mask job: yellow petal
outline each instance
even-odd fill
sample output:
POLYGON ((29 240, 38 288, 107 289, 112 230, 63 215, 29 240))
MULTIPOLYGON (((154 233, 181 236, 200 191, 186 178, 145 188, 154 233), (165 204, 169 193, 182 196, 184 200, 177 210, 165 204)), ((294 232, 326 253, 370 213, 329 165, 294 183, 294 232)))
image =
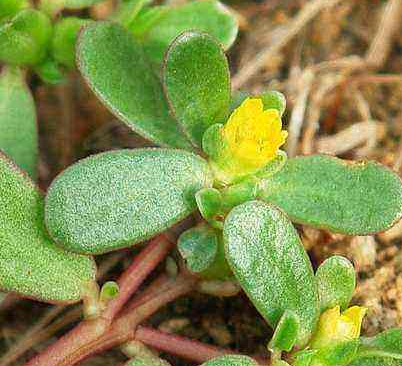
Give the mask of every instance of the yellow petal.
POLYGON ((342 316, 348 318, 354 325, 354 333, 352 334, 352 338, 358 338, 360 335, 362 322, 364 317, 366 314, 368 309, 364 307, 357 306, 353 306, 345 310, 342 314, 342 316))

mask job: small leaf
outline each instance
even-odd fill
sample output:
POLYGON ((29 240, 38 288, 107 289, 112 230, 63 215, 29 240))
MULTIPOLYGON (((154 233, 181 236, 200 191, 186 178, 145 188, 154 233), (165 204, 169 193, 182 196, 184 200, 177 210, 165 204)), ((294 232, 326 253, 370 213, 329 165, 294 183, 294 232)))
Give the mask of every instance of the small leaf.
POLYGON ((188 30, 195 30, 207 33, 218 40, 226 50, 232 45, 236 38, 238 29, 238 25, 235 18, 224 5, 214 0, 208 0, 204 1, 193 1, 186 5, 175 7, 158 7, 155 12, 152 8, 137 17, 130 27, 134 34, 141 40, 150 59, 154 65, 158 66, 162 64, 165 53, 169 45, 178 35, 188 30), (142 17, 149 17, 149 11, 152 11, 152 22, 143 22, 142 17), (142 26, 147 23, 146 27, 142 26))
POLYGON ((348 259, 340 256, 332 256, 322 263, 317 270, 316 277, 320 298, 321 312, 339 305, 343 311, 346 309, 349 303, 352 298, 356 283, 356 278, 355 269, 348 259))
POLYGON ((94 22, 85 28, 81 33, 77 47, 78 67, 91 88, 103 103, 121 120, 140 135, 160 145, 181 148, 191 149, 191 145, 181 132, 177 123, 169 114, 168 106, 164 98, 161 84, 150 68, 141 45, 135 40, 133 36, 120 25, 109 22, 94 22))
POLYGON ((78 34, 81 28, 82 27, 91 21, 87 19, 83 19, 75 17, 66 17, 61 20, 55 24, 52 42, 51 47, 51 53, 54 59, 58 62, 64 66, 68 68, 75 68, 75 50, 78 34))
POLYGON ((223 49, 213 38, 206 34, 193 31, 188 31, 177 37, 170 46, 166 56, 163 72, 163 78, 166 94, 173 112, 188 137, 194 144, 201 146, 202 137, 208 127, 225 119, 227 115, 230 101, 230 85, 228 64, 223 49))
POLYGON ((321 349, 317 352, 313 358, 311 365, 334 366, 346 366, 350 364, 356 356, 359 346, 359 340, 352 340, 339 343, 333 346, 329 346, 321 349))
POLYGON ((0 22, 1 22, 8 19, 13 17, 20 11, 25 8, 29 7, 30 5, 28 0, 1 0, 0 3, 0 22))
POLYGON ((388 229, 402 217, 402 186, 399 177, 386 167, 374 162, 350 162, 324 155, 315 155, 290 159, 282 170, 267 181, 267 188, 262 197, 265 201, 272 202, 287 212, 291 219, 296 222, 351 235, 365 235, 388 229))
POLYGON ((202 366, 258 366, 257 362, 255 361, 251 358, 246 356, 236 355, 225 355, 206 362, 201 365, 202 366))
POLYGON ((131 23, 135 20, 137 24, 137 16, 142 9, 147 5, 151 3, 154 0, 126 0, 124 1, 120 1, 116 10, 112 16, 113 20, 118 22, 126 27, 129 27, 131 23))
POLYGON ((277 351, 283 351, 290 352, 295 344, 298 336, 299 328, 299 318, 292 312, 286 310, 282 316, 275 330, 273 337, 269 343, 268 347, 272 352, 277 351))
POLYGON ((197 192, 195 196, 198 208, 201 214, 204 219, 209 220, 214 219, 216 215, 222 214, 222 196, 220 191, 215 188, 204 188, 197 192))
POLYGON ((224 226, 224 237, 227 260, 239 282, 257 309, 271 326, 275 328, 283 314, 286 310, 291 311, 300 318, 300 327, 296 345, 302 346, 307 343, 317 323, 319 312, 318 294, 310 261, 294 228, 286 216, 274 206, 258 201, 250 201, 234 208, 227 217, 224 226))
POLYGON ((233 277, 232 273, 225 259, 222 236, 220 232, 216 230, 205 223, 186 231, 179 237, 178 244, 178 249, 183 258, 186 260, 187 267, 190 271, 199 275, 203 278, 213 280, 226 280, 233 277))
POLYGON ((95 279, 96 268, 92 258, 66 252, 55 245, 46 232, 44 224, 44 204, 42 195, 32 181, 22 172, 15 167, 5 156, 0 155, 0 235, 1 239, 0 252, 0 289, 9 292, 15 292, 22 295, 48 302, 75 302, 81 299, 88 284, 95 279))
POLYGON ((36 115, 35 107, 32 95, 25 83, 24 74, 19 68, 9 66, 4 68, 0 76, 0 148, 34 179, 36 179, 37 171, 38 145, 38 139, 36 115))
POLYGON ((151 357, 139 356, 127 362, 124 366, 171 366, 168 362, 157 357, 151 357))
POLYGON ((53 84, 53 85, 58 84, 66 80, 56 61, 53 59, 49 58, 34 68, 35 71, 42 80, 46 83, 53 84))
POLYGON ((52 25, 50 19, 43 13, 33 9, 26 9, 21 11, 13 18, 0 26, 0 61, 14 65, 35 65, 45 58, 52 31, 52 25))
POLYGON ((46 208, 46 221, 48 230, 55 239, 67 249, 75 252, 99 254, 132 245, 150 238, 163 231, 184 218, 196 209, 195 194, 198 190, 211 184, 210 172, 206 161, 196 155, 180 150, 158 149, 137 149, 135 150, 120 150, 98 154, 82 160, 68 168, 57 177, 48 190, 46 208))

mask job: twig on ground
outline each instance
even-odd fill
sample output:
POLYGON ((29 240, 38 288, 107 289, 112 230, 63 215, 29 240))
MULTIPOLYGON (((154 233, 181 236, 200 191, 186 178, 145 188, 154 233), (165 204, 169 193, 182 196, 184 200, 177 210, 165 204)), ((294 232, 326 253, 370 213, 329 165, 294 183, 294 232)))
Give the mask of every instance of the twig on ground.
POLYGON ((237 73, 232 80, 232 88, 236 90, 243 86, 247 82, 249 78, 253 76, 265 66, 269 60, 274 55, 291 40, 323 9, 335 5, 341 1, 339 0, 313 0, 315 1, 308 2, 290 23, 287 29, 284 33, 283 36, 277 37, 270 47, 258 53, 254 59, 252 60, 237 73))
POLYGON ((296 156, 298 144, 305 115, 307 105, 307 101, 311 90, 314 78, 314 74, 310 69, 306 69, 302 74, 300 80, 299 88, 299 92, 293 108, 289 124, 288 130, 289 134, 287 142, 287 152, 290 158, 296 156))
POLYGON ((401 0, 389 0, 385 6, 379 26, 376 34, 366 54, 365 59, 368 65, 377 69, 384 65, 389 55, 393 39, 398 30, 400 29, 402 17, 402 4, 401 0))

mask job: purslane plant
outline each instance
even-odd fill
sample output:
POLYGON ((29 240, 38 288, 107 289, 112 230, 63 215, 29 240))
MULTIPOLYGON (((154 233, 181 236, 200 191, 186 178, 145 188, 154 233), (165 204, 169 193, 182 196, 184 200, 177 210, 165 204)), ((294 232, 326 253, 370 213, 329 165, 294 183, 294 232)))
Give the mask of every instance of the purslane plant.
MULTIPOLYGON (((79 70, 97 96, 126 124, 161 148, 110 151, 86 158, 69 167, 54 180, 46 195, 45 203, 29 182, 4 157, 1 168, 1 199, 7 199, 3 215, 10 224, 2 229, 10 237, 8 245, 2 247, 2 257, 10 262, 12 250, 29 235, 39 236, 38 250, 44 247, 49 234, 57 245, 47 245, 54 251, 64 251, 69 258, 62 263, 62 279, 68 277, 76 291, 73 300, 85 298, 88 319, 26 365, 72 365, 93 353, 124 343, 126 353, 134 358, 128 365, 164 365, 163 361, 131 344, 133 340, 201 362, 207 361, 203 366, 255 366, 261 360, 235 355, 137 326, 165 303, 196 288, 197 282, 214 285, 217 295, 226 283, 237 282, 275 332, 268 344, 272 365, 321 366, 353 366, 402 365, 402 329, 392 329, 372 338, 360 337, 360 327, 367 309, 349 305, 355 286, 355 271, 347 259, 335 255, 322 263, 315 274, 292 221, 351 235, 368 235, 391 227, 402 215, 402 186, 399 177, 386 167, 373 162, 351 162, 324 155, 289 158, 280 149, 288 136, 282 129, 281 117, 285 109, 285 99, 280 93, 271 91, 257 95, 231 95, 228 65, 223 49, 213 37, 198 31, 186 31, 173 40, 166 54, 160 79, 150 69, 146 49, 122 26, 112 22, 96 22, 87 26, 80 34, 77 51, 79 70), (120 292, 117 297, 101 295, 111 292, 108 286, 98 293, 94 284, 94 268, 89 257, 138 244, 163 232, 198 209, 204 220, 200 225, 185 231, 179 236, 178 247, 188 268, 169 279, 159 279, 123 309, 124 305, 145 277, 172 247, 166 237, 159 236, 146 246, 119 282, 120 292), (33 207, 20 210, 27 196, 33 207), (28 223, 35 228, 30 234, 21 231, 28 223)), ((48 272, 46 260, 24 252, 20 257, 29 262, 23 269, 33 267, 28 278, 5 267, 0 284, 1 288, 48 301, 68 301, 73 291, 58 287, 58 271, 48 272), (58 299, 51 298, 56 285, 58 299)))
MULTIPOLYGON (((5 65, 0 76, 0 148, 8 154, 21 168, 29 173, 32 178, 36 180, 37 168, 38 142, 35 107, 30 91, 26 85, 26 69, 35 72, 45 83, 54 84, 67 82, 66 73, 75 67, 75 45, 80 28, 94 20, 73 16, 63 16, 62 10, 80 10, 105 0, 40 0, 35 8, 30 0, 1 0, 0 5, 0 63, 5 65)), ((182 32, 189 29, 197 29, 210 33, 222 42, 226 48, 230 47, 237 35, 237 24, 234 18, 225 7, 215 0, 197 1, 178 7, 166 6, 150 6, 151 0, 121 0, 111 18, 128 29, 131 35, 141 43, 155 70, 159 71, 165 50, 171 41, 182 32)))

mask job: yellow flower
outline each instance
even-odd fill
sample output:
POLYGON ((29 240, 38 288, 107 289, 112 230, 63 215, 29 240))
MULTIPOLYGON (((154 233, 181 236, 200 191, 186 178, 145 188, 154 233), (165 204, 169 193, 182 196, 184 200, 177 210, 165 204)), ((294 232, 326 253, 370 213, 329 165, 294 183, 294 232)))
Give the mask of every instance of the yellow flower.
POLYGON ((367 311, 367 308, 358 306, 351 307, 341 313, 340 310, 340 306, 336 306, 335 308, 329 309, 322 313, 319 321, 317 330, 315 335, 311 342, 311 348, 322 348, 334 342, 352 340, 358 338, 360 335, 362 321, 367 311))
POLYGON ((275 109, 271 109, 263 110, 263 101, 259 98, 247 98, 231 115, 223 129, 223 137, 227 143, 227 147, 232 158, 241 166, 247 169, 256 170, 264 166, 277 155, 279 147, 283 145, 288 135, 286 131, 282 131, 282 124, 279 112, 275 109))

